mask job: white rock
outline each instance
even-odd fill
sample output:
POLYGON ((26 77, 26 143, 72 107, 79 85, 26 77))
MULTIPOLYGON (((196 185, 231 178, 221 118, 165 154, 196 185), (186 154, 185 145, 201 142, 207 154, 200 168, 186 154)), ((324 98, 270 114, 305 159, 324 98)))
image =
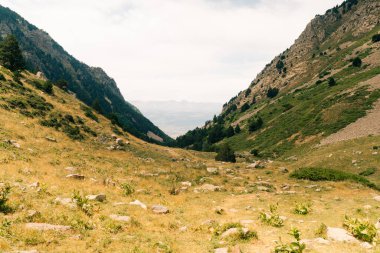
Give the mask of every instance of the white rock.
POLYGON ((207 167, 207 172, 211 173, 212 174, 216 174, 218 172, 218 168, 210 167, 208 169, 207 167))
POLYGON ((109 216, 110 218, 117 221, 128 222, 132 219, 128 216, 121 216, 114 214, 113 214, 109 216))
POLYGON ((169 213, 169 209, 167 207, 160 205, 153 205, 152 207, 152 211, 157 214, 165 214, 169 213))
POLYGON ((374 247, 369 243, 367 242, 363 242, 359 245, 362 247, 366 249, 370 249, 374 247))
POLYGON ((179 231, 182 232, 186 232, 188 228, 186 227, 188 226, 183 226, 179 228, 179 231))
POLYGON ((64 198, 58 197, 53 201, 55 204, 59 204, 70 207, 71 208, 75 208, 76 206, 72 198, 64 198))
POLYGON ((106 200, 106 195, 104 194, 98 194, 96 195, 87 195, 86 198, 91 201, 97 201, 102 202, 106 200))
POLYGON ((129 203, 129 205, 132 205, 139 206, 144 209, 147 210, 147 206, 143 203, 138 200, 136 200, 134 201, 129 203))
POLYGON ((192 185, 192 183, 188 181, 184 181, 186 182, 181 182, 181 185, 187 187, 191 187, 192 185))
POLYGON ((76 171, 78 169, 74 167, 66 167, 65 170, 72 172, 76 171))
POLYGON ((228 248, 218 248, 214 250, 214 253, 228 253, 228 248))
POLYGON ((341 242, 353 242, 358 243, 359 241, 345 230, 345 229, 340 228, 328 227, 327 230, 327 235, 328 239, 341 242))
POLYGON ((27 223, 25 224, 26 228, 35 230, 44 231, 52 230, 57 231, 66 231, 71 229, 71 227, 69 226, 59 225, 55 225, 44 223, 27 223))
POLYGON ((194 192, 201 192, 216 191, 220 191, 221 189, 221 187, 220 186, 216 186, 211 184, 203 184, 201 187, 194 189, 194 192))
POLYGON ((376 196, 373 198, 373 199, 380 202, 380 195, 376 196))
POLYGON ((29 187, 34 188, 36 188, 40 186, 40 183, 39 182, 35 182, 31 184, 30 183, 29 187))
POLYGON ((380 229, 380 219, 378 219, 377 224, 376 222, 375 226, 379 231, 380 229))
POLYGON ((9 143, 13 145, 13 146, 17 148, 21 148, 21 146, 18 142, 17 144, 17 141, 13 140, 10 140, 9 143))

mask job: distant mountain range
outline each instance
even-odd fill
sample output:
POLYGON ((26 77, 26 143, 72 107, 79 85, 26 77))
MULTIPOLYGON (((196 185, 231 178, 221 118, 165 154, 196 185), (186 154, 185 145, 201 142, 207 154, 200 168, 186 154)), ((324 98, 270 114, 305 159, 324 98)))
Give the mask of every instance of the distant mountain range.
POLYGON ((114 118, 116 117, 124 129, 138 137, 148 141, 152 141, 163 140, 163 144, 171 142, 171 138, 168 136, 140 113, 135 107, 124 99, 117 86, 115 81, 111 78, 100 68, 91 67, 83 63, 76 59, 67 52, 45 32, 39 29, 8 8, 0 6, 0 37, 4 38, 8 34, 16 35, 26 60, 28 70, 34 72, 41 71, 45 74, 47 78, 54 82, 63 79, 67 81, 69 90, 75 93, 78 98, 85 103, 90 106, 96 105, 100 112, 106 116, 114 118), (151 136, 158 136, 159 138, 152 139, 151 136))
POLYGON ((161 129, 167 133, 170 136, 174 138, 187 132, 189 130, 204 125, 205 121, 209 119, 214 115, 219 114, 222 108, 222 104, 216 103, 201 103, 185 101, 133 101, 137 108, 161 129))

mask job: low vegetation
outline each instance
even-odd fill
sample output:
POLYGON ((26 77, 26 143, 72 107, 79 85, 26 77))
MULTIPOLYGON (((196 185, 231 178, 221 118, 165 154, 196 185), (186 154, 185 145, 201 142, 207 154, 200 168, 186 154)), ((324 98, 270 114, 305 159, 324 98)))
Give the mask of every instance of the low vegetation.
POLYGON ((367 220, 364 220, 347 216, 346 215, 343 225, 352 235, 358 239, 366 242, 370 242, 370 243, 374 241, 377 235, 377 230, 375 226, 367 220))
POLYGON ((281 227, 284 225, 284 221, 279 215, 277 211, 278 207, 278 205, 270 205, 270 213, 262 212, 260 213, 259 218, 261 221, 261 222, 274 227, 281 227))
POLYGON ((291 178, 307 180, 316 181, 352 181, 366 186, 375 189, 380 190, 380 188, 371 182, 367 179, 361 176, 355 174, 337 170, 325 168, 317 168, 311 167, 309 168, 301 168, 291 173, 290 176, 291 178))
POLYGON ((294 228, 293 228, 289 234, 294 237, 295 241, 292 242, 288 244, 285 244, 281 241, 277 243, 279 244, 275 247, 274 252, 277 253, 302 253, 306 249, 306 245, 305 244, 301 242, 301 233, 298 229, 294 228))

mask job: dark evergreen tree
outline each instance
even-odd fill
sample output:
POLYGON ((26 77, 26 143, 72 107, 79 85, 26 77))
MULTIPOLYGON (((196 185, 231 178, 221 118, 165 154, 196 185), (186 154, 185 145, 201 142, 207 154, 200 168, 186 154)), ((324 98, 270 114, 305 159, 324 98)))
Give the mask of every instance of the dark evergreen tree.
POLYGON ((375 34, 377 35, 373 35, 372 40, 373 43, 380 42, 380 34, 375 34))
POLYGON ((243 104, 243 105, 240 110, 241 110, 242 113, 246 111, 250 108, 250 105, 247 103, 243 104))
POLYGON ((362 60, 358 57, 357 57, 353 59, 352 64, 353 67, 361 67, 362 63, 362 60))
POLYGON ((235 133, 234 128, 231 126, 229 126, 226 130, 226 135, 225 133, 226 137, 232 137, 235 133))
POLYGON ((235 134, 239 134, 241 131, 240 127, 238 124, 235 128, 235 134))
POLYGON ((101 113, 102 111, 99 100, 97 97, 93 102, 91 107, 98 112, 101 113))
POLYGON ((228 144, 223 144, 218 150, 217 156, 215 158, 216 161, 220 161, 231 162, 235 163, 236 161, 236 157, 233 150, 232 150, 228 144))
POLYGON ((336 85, 337 84, 334 78, 332 77, 331 76, 328 80, 328 85, 331 87, 336 85))
POLYGON ((267 97, 269 98, 273 98, 277 96, 279 92, 279 89, 278 88, 274 88, 270 87, 267 92, 267 97))
POLYGON ((13 35, 9 35, 5 37, 5 39, 1 42, 0 47, 0 64, 12 71, 14 71, 21 70, 25 68, 25 62, 17 40, 15 36, 13 35))
POLYGON ((249 122, 249 131, 252 132, 259 130, 263 125, 263 121, 261 117, 256 117, 252 118, 249 122))

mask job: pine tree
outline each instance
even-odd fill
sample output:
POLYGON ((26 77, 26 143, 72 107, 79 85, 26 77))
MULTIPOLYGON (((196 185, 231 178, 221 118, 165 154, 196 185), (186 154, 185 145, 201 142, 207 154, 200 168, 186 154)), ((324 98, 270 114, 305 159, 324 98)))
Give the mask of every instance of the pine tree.
POLYGON ((235 134, 237 134, 241 132, 240 126, 238 124, 235 128, 235 134))
POLYGON ((21 70, 25 68, 25 62, 17 40, 15 36, 13 35, 9 35, 1 42, 0 47, 0 64, 12 71, 14 71, 21 70))
POLYGON ((226 131, 226 137, 232 137, 235 133, 235 132, 232 126, 229 126, 226 131))

